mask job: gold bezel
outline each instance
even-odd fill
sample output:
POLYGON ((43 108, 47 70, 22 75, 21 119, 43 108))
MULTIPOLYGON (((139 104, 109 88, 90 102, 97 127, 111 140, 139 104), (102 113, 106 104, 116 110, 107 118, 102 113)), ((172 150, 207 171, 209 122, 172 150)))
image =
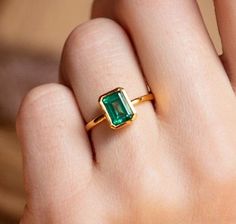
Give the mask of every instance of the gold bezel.
POLYGON ((99 103, 102 109, 105 113, 106 119, 108 120, 110 128, 114 129, 118 129, 128 125, 132 123, 136 118, 137 117, 137 113, 134 107, 134 106, 128 96, 126 92, 123 87, 119 87, 115 89, 104 94, 99 97, 99 103), (120 125, 115 126, 112 122, 112 119, 111 119, 107 110, 103 102, 103 98, 111 94, 115 93, 118 92, 122 92, 126 99, 128 104, 131 109, 133 113, 133 115, 132 119, 127 121, 120 125))

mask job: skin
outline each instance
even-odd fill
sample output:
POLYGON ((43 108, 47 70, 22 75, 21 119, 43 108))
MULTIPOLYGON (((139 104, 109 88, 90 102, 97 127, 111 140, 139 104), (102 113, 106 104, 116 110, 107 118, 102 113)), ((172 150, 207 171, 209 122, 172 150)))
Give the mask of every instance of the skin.
POLYGON ((227 224, 236 222, 236 100, 234 91, 236 76, 236 49, 235 45, 236 31, 236 2, 229 0, 215 1, 218 21, 222 39, 224 54, 222 63, 217 54, 204 27, 197 5, 193 0, 168 0, 164 1, 154 0, 101 0, 95 2, 93 9, 93 17, 108 17, 94 19, 76 28, 71 34, 65 44, 61 62, 61 76, 64 84, 47 84, 33 89, 24 99, 17 118, 17 130, 22 145, 27 205, 20 224, 39 223, 72 223, 91 224, 95 223, 114 224, 129 223, 146 224, 209 223, 227 224), (131 99, 147 93, 145 79, 155 96, 155 103, 148 102, 137 106, 138 118, 131 126, 115 131, 111 130, 105 122, 87 133, 83 125, 99 113, 97 100, 100 95, 119 86, 124 87, 131 99))

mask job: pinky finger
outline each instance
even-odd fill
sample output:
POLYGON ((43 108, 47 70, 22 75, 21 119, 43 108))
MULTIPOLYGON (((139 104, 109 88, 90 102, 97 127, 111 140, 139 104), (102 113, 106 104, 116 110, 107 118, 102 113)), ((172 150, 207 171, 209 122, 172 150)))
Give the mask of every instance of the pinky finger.
POLYGON ((67 87, 57 84, 49 84, 33 89, 26 97, 21 107, 17 121, 17 129, 22 147, 25 182, 27 197, 27 208, 32 211, 41 211, 50 204, 51 209, 60 206, 65 206, 66 199, 70 197, 81 188, 84 188, 89 181, 93 162, 90 144, 86 133, 84 129, 84 125, 79 112, 76 102, 72 93, 67 87))

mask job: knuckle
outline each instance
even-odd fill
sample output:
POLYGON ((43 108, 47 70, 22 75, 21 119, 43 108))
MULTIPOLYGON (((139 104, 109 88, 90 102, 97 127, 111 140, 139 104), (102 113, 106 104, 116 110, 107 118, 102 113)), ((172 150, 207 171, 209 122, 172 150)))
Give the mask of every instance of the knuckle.
POLYGON ((107 38, 112 33, 111 30, 114 31, 114 28, 118 28, 118 24, 110 19, 104 18, 97 18, 80 25, 73 30, 69 36, 67 40, 65 45, 64 52, 73 54, 79 54, 84 52, 90 50, 90 49, 94 51, 94 48, 100 47, 101 45, 107 38))
POLYGON ((42 112, 45 111, 49 111, 48 108, 56 104, 66 97, 64 96, 66 91, 67 95, 69 91, 65 86, 58 84, 47 84, 40 86, 36 87, 29 91, 29 92, 25 97, 22 102, 17 116, 17 123, 18 123, 30 117, 41 116, 42 112))
POLYGON ((61 74, 65 80, 69 82, 75 78, 75 73, 78 74, 80 73, 73 71, 79 71, 86 64, 92 61, 95 61, 99 58, 110 57, 110 53, 117 52, 117 42, 119 42, 121 38, 124 33, 123 29, 115 22, 110 19, 102 18, 98 18, 87 22, 75 28, 69 36, 65 44, 63 52, 61 67, 61 74))
POLYGON ((121 0, 116 0, 116 5, 115 3, 116 9, 121 12, 122 12, 121 8, 122 9, 126 12, 129 11, 127 12, 135 13, 135 10, 139 8, 143 10, 143 9, 148 8, 154 8, 152 7, 158 4, 162 2, 161 1, 153 0, 121 0))

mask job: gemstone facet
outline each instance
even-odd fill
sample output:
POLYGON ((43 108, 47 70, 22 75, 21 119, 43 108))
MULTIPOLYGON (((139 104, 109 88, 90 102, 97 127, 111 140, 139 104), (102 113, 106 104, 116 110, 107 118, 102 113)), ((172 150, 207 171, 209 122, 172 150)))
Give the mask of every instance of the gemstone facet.
POLYGON ((99 101, 102 108, 105 112, 107 118, 112 128, 117 128, 129 123, 135 118, 136 114, 136 112, 124 89, 122 88, 118 88, 100 97, 99 101))

